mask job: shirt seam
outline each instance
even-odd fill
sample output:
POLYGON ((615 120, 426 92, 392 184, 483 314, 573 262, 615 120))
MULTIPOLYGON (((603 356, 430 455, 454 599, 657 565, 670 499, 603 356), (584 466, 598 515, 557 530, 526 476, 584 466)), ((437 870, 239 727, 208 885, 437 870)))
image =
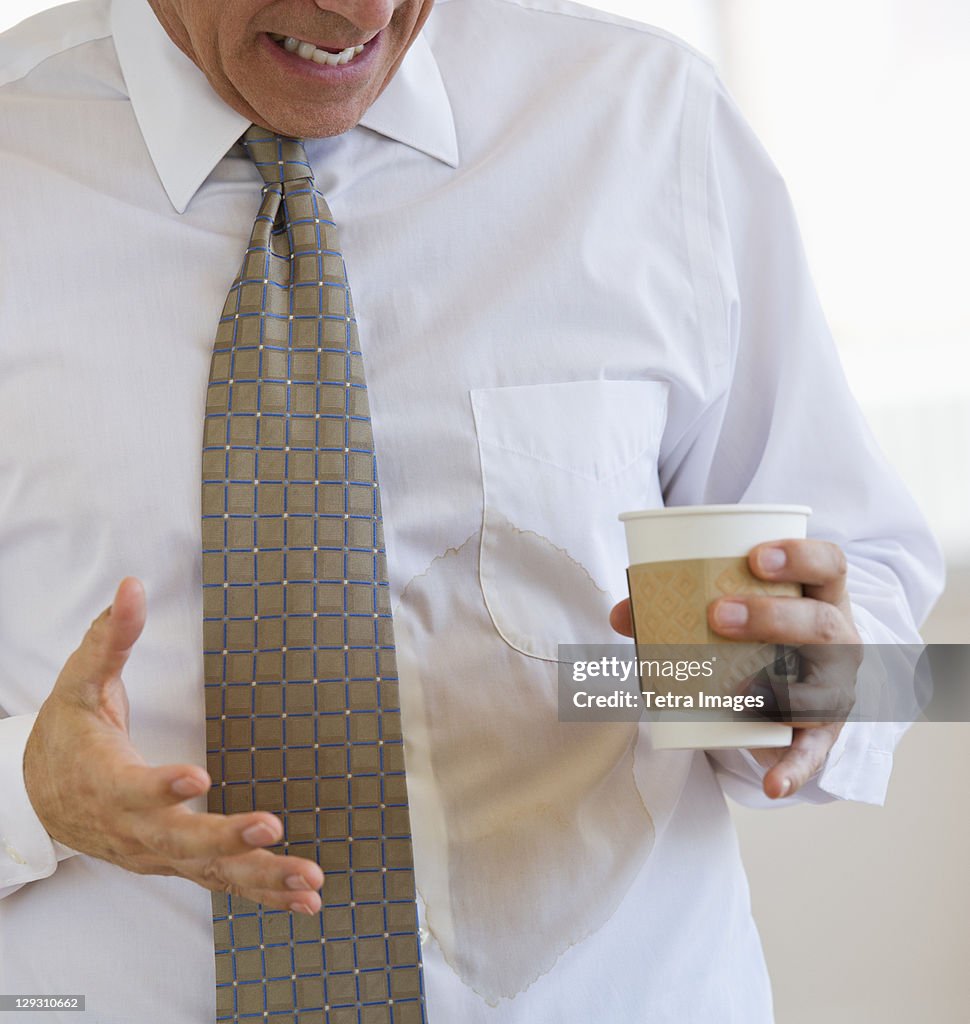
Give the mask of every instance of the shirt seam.
POLYGON ((630 19, 604 11, 571 4, 567 7, 546 6, 541 0, 489 0, 489 2, 498 3, 537 13, 570 18, 608 25, 637 32, 671 44, 713 69, 713 61, 679 37, 656 26, 630 19))
POLYGON ((708 60, 702 58, 689 64, 681 120, 681 138, 678 157, 680 213, 685 258, 690 282, 699 352, 706 375, 705 383, 709 392, 706 404, 684 427, 676 438, 665 438, 665 450, 673 452, 719 404, 727 389, 724 373, 730 365, 730 341, 727 337, 727 310, 710 227, 710 155, 713 133, 713 96, 710 84, 717 72, 708 60), (700 67, 706 70, 708 89, 702 92, 703 83, 698 78, 700 67), (719 319, 723 329, 715 330, 719 319))
POLYGON ((586 471, 573 468, 554 461, 548 458, 511 447, 507 444, 480 438, 479 443, 482 448, 486 447, 521 457, 575 476, 594 482, 604 482, 613 478, 628 470, 646 454, 653 452, 653 446, 646 442, 636 454, 623 464, 605 475, 593 475, 586 471))
POLYGON ((10 62, 15 66, 10 71, 9 66, 0 69, 0 90, 21 81, 39 69, 49 61, 61 56, 81 46, 111 38, 111 33, 108 29, 103 32, 98 32, 94 34, 85 34, 83 38, 60 46, 52 52, 40 54, 35 61, 22 71, 18 71, 15 60, 10 62), (10 77, 6 77, 9 72, 10 77))
MULTIPOLYGON (((691 211, 682 205, 685 235, 689 236, 693 230, 699 244, 698 260, 703 259, 702 267, 692 259, 689 264, 694 291, 699 331, 703 339, 709 340, 714 352, 708 363, 710 370, 723 367, 729 360, 729 344, 720 332, 713 336, 713 326, 718 321, 726 331, 727 313, 721 280, 717 266, 717 256, 711 234, 710 171, 713 130, 713 93, 709 88, 704 96, 705 106, 703 113, 697 112, 694 129, 702 119, 703 132, 695 131, 695 138, 685 140, 687 144, 694 143, 693 166, 682 170, 682 181, 690 172, 694 179, 694 224, 689 223, 691 211)), ((694 94, 700 84, 696 80, 696 64, 689 69, 689 91, 694 94)), ((694 95, 690 100, 699 105, 701 97, 694 95)), ((682 161, 686 162, 686 145, 681 151, 682 161)), ((703 350, 709 355, 708 345, 703 350)))

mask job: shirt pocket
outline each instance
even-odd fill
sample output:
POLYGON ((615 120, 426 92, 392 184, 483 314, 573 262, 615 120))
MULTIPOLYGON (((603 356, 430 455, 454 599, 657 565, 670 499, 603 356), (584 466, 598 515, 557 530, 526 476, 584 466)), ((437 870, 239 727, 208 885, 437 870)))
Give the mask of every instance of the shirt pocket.
POLYGON ((668 385, 664 382, 597 380, 472 390, 471 399, 479 446, 483 492, 483 519, 480 554, 480 582, 485 604, 496 630, 511 647, 530 657, 558 661, 558 645, 622 642, 607 624, 610 607, 626 593, 625 572, 627 562, 623 529, 616 516, 623 511, 663 505, 657 464, 666 417, 668 385))

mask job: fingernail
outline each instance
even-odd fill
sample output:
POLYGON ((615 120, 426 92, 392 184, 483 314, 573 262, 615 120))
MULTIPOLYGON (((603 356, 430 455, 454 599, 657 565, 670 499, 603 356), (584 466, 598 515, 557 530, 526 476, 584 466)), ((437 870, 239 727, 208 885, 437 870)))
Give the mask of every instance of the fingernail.
POLYGON ((203 788, 199 780, 192 777, 182 777, 172 782, 171 789, 177 796, 187 797, 199 794, 203 788))
POLYGON ((242 832, 242 838, 251 845, 260 845, 274 841, 275 835, 272 829, 264 823, 257 823, 249 827, 242 832))
POLYGON ((759 567, 766 572, 777 572, 786 566, 787 556, 783 549, 774 547, 762 549, 758 557, 759 567))
POLYGON ((302 876, 297 875, 295 876, 290 876, 285 879, 285 883, 288 888, 292 890, 306 890, 311 888, 310 886, 302 876))
POLYGON ((748 609, 745 604, 733 601, 722 601, 716 608, 714 617, 717 625, 727 627, 736 627, 745 625, 748 620, 748 609))
POLYGON ((317 913, 308 904, 300 903, 296 903, 292 905, 292 911, 308 915, 311 915, 317 913))
POLYGON ((791 789, 792 784, 790 779, 786 778, 782 781, 781 790, 779 795, 779 799, 786 797, 791 789))

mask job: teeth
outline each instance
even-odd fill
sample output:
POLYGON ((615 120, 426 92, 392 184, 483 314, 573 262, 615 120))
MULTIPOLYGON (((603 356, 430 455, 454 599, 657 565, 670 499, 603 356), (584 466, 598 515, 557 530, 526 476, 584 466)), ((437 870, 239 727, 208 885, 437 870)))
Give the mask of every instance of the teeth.
POLYGON ((300 40, 294 37, 286 37, 276 34, 269 35, 276 42, 281 44, 285 50, 307 60, 324 65, 335 66, 347 64, 363 51, 366 46, 362 45, 350 47, 338 53, 330 53, 325 50, 319 49, 311 43, 300 40))

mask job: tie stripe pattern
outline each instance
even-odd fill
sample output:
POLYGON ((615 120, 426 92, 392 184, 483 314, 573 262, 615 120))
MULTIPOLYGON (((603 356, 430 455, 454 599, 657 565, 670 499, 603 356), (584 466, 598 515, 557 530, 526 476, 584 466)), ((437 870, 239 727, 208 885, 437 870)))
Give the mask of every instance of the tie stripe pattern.
POLYGON ((278 1024, 426 1024, 406 784, 379 493, 366 387, 350 291, 331 213, 315 187, 303 145, 252 126, 241 142, 264 178, 262 200, 239 276, 230 289, 213 348, 204 427, 202 499, 205 696, 211 812, 266 810, 282 817, 285 837, 274 850, 318 861, 325 874, 322 912, 315 916, 270 910, 240 897, 213 894, 218 1022, 274 1021, 278 1024))

